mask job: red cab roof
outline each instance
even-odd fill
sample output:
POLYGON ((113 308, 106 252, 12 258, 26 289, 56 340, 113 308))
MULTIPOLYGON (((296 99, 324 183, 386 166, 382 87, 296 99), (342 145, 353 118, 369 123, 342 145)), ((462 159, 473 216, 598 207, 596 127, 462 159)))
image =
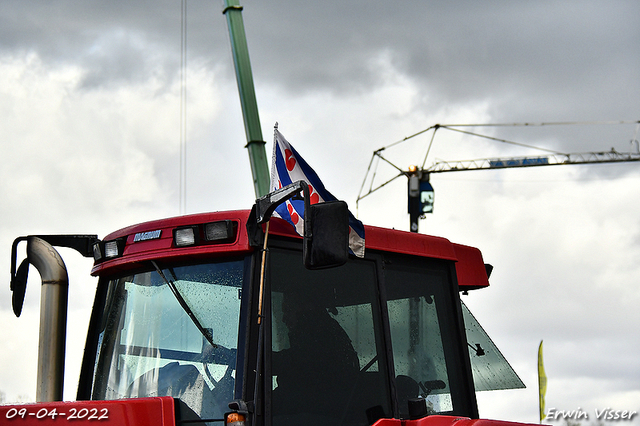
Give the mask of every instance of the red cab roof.
MULTIPOLYGON (((120 240, 125 242, 122 256, 96 264, 92 270, 93 275, 118 273, 137 268, 144 262, 155 260, 189 261, 220 256, 243 255, 253 250, 249 243, 246 226, 250 211, 245 210, 195 214, 151 221, 127 227, 107 235, 102 241, 120 240), (204 224, 230 219, 235 225, 235 239, 218 244, 210 244, 176 248, 173 241, 173 231, 178 228, 204 224)), ((480 251, 476 248, 452 243, 444 238, 415 233, 370 226, 365 226, 365 250, 377 250, 455 261, 459 285, 464 290, 485 287, 489 285, 484 263, 480 251)), ((300 238, 288 223, 280 219, 272 218, 270 226, 270 233, 287 237, 300 238)))

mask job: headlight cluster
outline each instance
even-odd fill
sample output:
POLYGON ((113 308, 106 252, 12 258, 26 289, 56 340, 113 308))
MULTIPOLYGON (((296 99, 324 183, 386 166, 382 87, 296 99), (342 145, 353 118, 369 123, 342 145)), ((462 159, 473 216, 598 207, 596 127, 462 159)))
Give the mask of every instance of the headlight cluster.
POLYGON ((226 220, 209 223, 176 228, 173 230, 173 242, 176 247, 181 247, 217 243, 229 243, 235 240, 237 228, 237 222, 230 220, 226 220))
MULTIPOLYGON (((172 238, 172 247, 185 247, 202 245, 230 243, 235 241, 237 232, 238 225, 237 221, 227 220, 177 227, 173 229, 172 238)), ((116 239, 107 241, 99 241, 93 245, 93 252, 95 263, 99 263, 111 259, 119 257, 123 255, 127 239, 126 237, 116 239)), ((133 238, 130 244, 134 244, 152 240, 161 240, 164 230, 155 230, 136 233, 133 238)))
POLYGON ((100 241, 96 242, 93 246, 93 256, 96 263, 104 261, 110 259, 122 256, 124 249, 126 241, 121 238, 116 240, 104 241, 100 241))

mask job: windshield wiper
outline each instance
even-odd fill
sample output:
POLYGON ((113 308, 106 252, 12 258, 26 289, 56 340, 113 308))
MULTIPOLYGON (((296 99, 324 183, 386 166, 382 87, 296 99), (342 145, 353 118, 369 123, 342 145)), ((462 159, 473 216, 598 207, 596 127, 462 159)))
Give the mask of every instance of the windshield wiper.
POLYGON ((213 348, 218 348, 218 345, 213 342, 213 337, 209 329, 204 328, 191 309, 187 303, 179 292, 173 281, 168 279, 159 267, 155 261, 151 261, 152 264, 157 272, 170 289, 178 302, 182 308, 186 313, 201 333, 213 348))

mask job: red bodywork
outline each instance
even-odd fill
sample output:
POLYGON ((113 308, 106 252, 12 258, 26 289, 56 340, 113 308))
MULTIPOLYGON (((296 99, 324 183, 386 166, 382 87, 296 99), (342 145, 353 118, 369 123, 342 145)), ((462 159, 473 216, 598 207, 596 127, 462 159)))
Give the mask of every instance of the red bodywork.
POLYGON ((176 422, 174 399, 170 397, 155 397, 151 398, 130 399, 109 401, 90 401, 56 402, 6 406, 0 406, 0 425, 30 426, 61 425, 65 424, 78 425, 159 426, 174 426, 176 422))
MULTIPOLYGON (((176 426, 174 400, 170 397, 154 397, 150 398, 129 399, 110 401, 94 401, 54 402, 7 406, 0 406, 0 424, 27 426, 42 426, 66 424, 68 422, 78 425, 97 424, 125 426, 131 425, 138 426, 176 426)), ((381 419, 372 426, 513 426, 524 425, 523 423, 438 415, 433 415, 415 420, 381 419)))
MULTIPOLYGON (((105 273, 120 272, 139 267, 141 262, 166 259, 192 261, 202 258, 245 254, 254 250, 249 244, 246 226, 250 211, 246 210, 199 214, 152 221, 124 228, 105 237, 104 241, 126 238, 124 256, 95 265, 91 274, 100 275, 105 273), (204 224, 222 220, 232 220, 237 222, 237 232, 235 240, 231 243, 203 245, 179 248, 173 246, 173 230, 180 227, 198 224, 204 224), (138 242, 134 242, 134 236, 139 233, 149 232, 161 230, 161 238, 138 242)), ((370 226, 365 226, 366 250, 376 250, 399 253, 431 258, 456 261, 456 272, 461 291, 487 287, 489 284, 481 252, 476 248, 452 243, 444 238, 415 233, 370 226)), ((294 231, 291 225, 281 219, 271 218, 269 233, 274 235, 301 239, 294 231)))
POLYGON ((511 422, 494 420, 478 419, 472 419, 465 417, 460 417, 437 415, 433 415, 415 420, 381 419, 371 426, 511 426, 526 425, 523 423, 511 422))

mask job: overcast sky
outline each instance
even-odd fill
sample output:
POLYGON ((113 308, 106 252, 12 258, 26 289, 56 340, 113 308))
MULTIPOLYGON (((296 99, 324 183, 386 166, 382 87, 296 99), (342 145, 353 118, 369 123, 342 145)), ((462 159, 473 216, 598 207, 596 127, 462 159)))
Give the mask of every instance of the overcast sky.
MULTIPOLYGON (((469 129, 558 152, 635 151, 640 115, 640 1, 623 1, 333 1, 241 1, 266 148, 270 156, 274 123, 322 178, 328 190, 348 202, 353 211, 373 151, 438 123, 529 123, 625 121, 632 124, 588 125, 469 129)), ((32 1, 0 0, 0 195, 0 265, 9 272, 11 243, 17 236, 40 233, 107 233, 130 224, 180 214, 180 1, 32 1)), ((593 423, 596 409, 640 410, 640 309, 640 163, 462 172, 432 175, 436 212, 420 223, 420 231, 481 248, 486 262, 495 266, 490 288, 471 293, 463 298, 528 387, 524 390, 479 393, 480 417, 537 423, 537 345, 543 339, 548 380, 547 408, 587 411, 593 423)), ((222 2, 187 1, 187 213, 250 207, 255 199, 222 2)), ((23 316, 16 320, 10 308, 9 273, 0 292, 0 390, 8 401, 35 399, 39 292, 38 273, 32 267, 23 316)), ((62 249, 71 277, 65 398, 73 400, 96 280, 89 276, 91 261, 62 249)), ((441 130, 436 134, 426 165, 435 161, 545 154, 540 151, 441 130)), ((406 181, 399 179, 359 202, 357 214, 364 223, 407 230, 406 181)), ((423 162, 431 132, 385 150, 385 157, 403 169, 423 162)), ((391 166, 379 163, 376 178, 383 182, 397 174, 391 166)))

